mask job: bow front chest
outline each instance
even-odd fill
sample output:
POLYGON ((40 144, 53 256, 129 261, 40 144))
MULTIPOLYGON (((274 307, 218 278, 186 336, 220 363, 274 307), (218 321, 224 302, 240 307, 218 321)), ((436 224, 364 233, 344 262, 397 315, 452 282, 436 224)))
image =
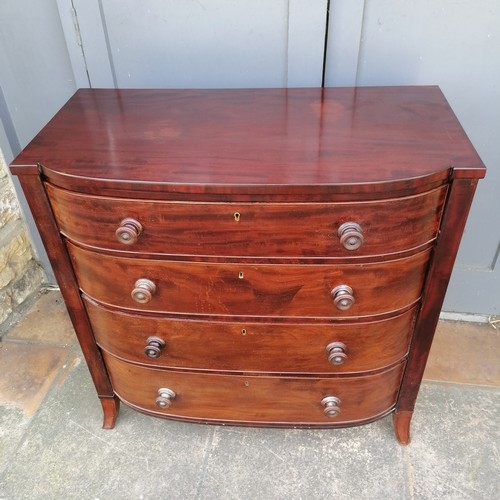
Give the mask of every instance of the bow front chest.
POLYGON ((240 425, 323 428, 359 425, 392 414, 398 440, 408 443, 410 421, 444 296, 477 181, 486 171, 438 87, 372 88, 225 90, 79 90, 10 165, 22 186, 54 270, 103 408, 105 429, 115 426, 120 401, 144 413, 186 421, 240 425))

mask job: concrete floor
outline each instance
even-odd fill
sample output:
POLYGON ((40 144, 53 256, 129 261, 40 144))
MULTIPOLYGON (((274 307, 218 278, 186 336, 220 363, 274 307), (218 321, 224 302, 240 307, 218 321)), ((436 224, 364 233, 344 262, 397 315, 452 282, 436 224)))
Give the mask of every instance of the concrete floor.
POLYGON ((395 441, 390 417, 362 427, 334 430, 260 429, 195 425, 146 417, 122 405, 116 429, 101 430, 101 409, 58 291, 40 295, 19 322, 4 336, 0 345, 0 499, 264 499, 385 499, 499 499, 500 486, 499 419, 500 407, 500 363, 500 333, 490 326, 441 321, 412 424, 412 443, 404 448, 395 441))

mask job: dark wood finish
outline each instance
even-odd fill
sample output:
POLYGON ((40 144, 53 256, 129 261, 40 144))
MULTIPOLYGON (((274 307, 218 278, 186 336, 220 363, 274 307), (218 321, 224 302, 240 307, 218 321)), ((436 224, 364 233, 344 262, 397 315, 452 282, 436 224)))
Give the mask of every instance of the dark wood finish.
POLYGON ((387 255, 417 248, 433 240, 436 236, 447 190, 446 186, 415 196, 370 202, 308 203, 200 203, 147 201, 82 195, 47 185, 47 189, 59 227, 64 234, 74 241, 98 249, 153 254, 236 256, 241 257, 257 256, 290 257, 343 257, 354 258, 380 254, 387 255), (338 234, 339 227, 350 220, 359 224, 363 232, 364 245, 355 250, 346 250, 338 234), (114 233, 119 229, 130 238, 125 242, 119 240, 114 233), (141 231, 134 231, 130 219, 141 225, 141 231))
POLYGON ((330 265, 271 265, 202 263, 198 262, 154 261, 116 257, 89 251, 68 243, 69 250, 82 291, 98 301, 126 308, 154 312, 223 315, 279 317, 287 316, 300 317, 331 317, 340 318, 357 317, 397 312, 415 303, 420 296, 430 251, 425 251, 403 259, 379 263, 330 265), (353 290, 355 303, 345 311, 335 306, 332 289, 347 283, 353 290), (139 278, 154 282, 156 290, 150 301, 139 303, 130 296, 139 278))
POLYGON ((211 186, 189 185, 182 190, 175 186, 147 182, 115 183, 108 180, 90 179, 71 176, 41 165, 17 165, 15 171, 33 175, 40 168, 44 179, 53 185, 91 195, 118 197, 134 199, 182 201, 199 202, 275 202, 338 202, 355 200, 360 201, 382 200, 387 198, 389 192, 391 198, 409 196, 428 191, 445 185, 452 174, 452 168, 445 168, 436 173, 404 181, 374 183, 369 185, 327 184, 315 185, 312 193, 309 186, 292 185, 284 187, 279 185, 268 186, 252 185, 219 185, 211 186))
POLYGON ((346 352, 348 347, 342 342, 335 341, 327 345, 326 350, 328 356, 328 360, 331 364, 336 366, 344 364, 348 358, 346 352))
POLYGON ((113 429, 116 423, 119 411, 120 401, 116 396, 111 397, 100 397, 100 401, 102 406, 103 412, 103 429, 113 429))
POLYGON ((415 315, 414 309, 388 320, 341 324, 290 324, 225 321, 199 320, 177 320, 160 316, 141 316, 121 311, 109 310, 86 298, 85 303, 92 323, 97 341, 103 349, 131 362, 146 365, 187 370, 240 371, 276 373, 313 374, 357 373, 379 369, 397 362, 406 355, 415 315), (329 364, 326 348, 331 342, 344 342, 348 359, 340 366, 329 364), (165 340, 166 345, 161 355, 154 360, 144 355, 144 351, 148 338, 153 335, 165 340))
POLYGON ((365 376, 335 378, 273 377, 265 376, 182 373, 142 367, 125 362, 105 353, 105 357, 116 392, 122 401, 159 416, 174 416, 192 420, 240 423, 290 424, 301 423, 327 425, 340 425, 350 422, 363 422, 385 413, 395 405, 403 368, 403 363, 379 373, 365 376), (339 417, 332 419, 326 416, 321 401, 328 396, 338 397, 341 401, 339 417), (175 392, 175 398, 166 410, 159 409, 156 403, 159 389, 165 387, 175 392))
POLYGON ((395 433, 402 444, 408 443, 411 417, 444 296, 477 181, 485 175, 485 168, 438 87, 374 88, 223 90, 79 90, 12 163, 12 172, 18 175, 50 258, 103 407, 105 428, 113 428, 118 414, 118 396, 129 405, 148 414, 189 421, 301 427, 337 427, 369 422, 393 412, 395 433))
POLYGON ((131 297, 136 303, 141 304, 146 304, 150 302, 156 292, 156 286, 154 282, 148 279, 144 278, 140 278, 135 282, 134 287, 131 293, 131 297))
POLYGON ((92 329, 84 309, 71 263, 64 244, 61 240, 51 209, 49 202, 39 177, 32 175, 20 175, 19 180, 36 224, 59 285, 73 325, 99 397, 112 397, 114 393, 105 368, 100 351, 96 345, 92 329))
POLYGON ((448 177, 446 169, 453 167, 472 177, 482 176, 483 165, 438 87, 409 87, 380 87, 316 89, 159 90, 80 89, 14 162, 14 167, 40 164, 52 170, 45 172, 49 179, 66 187, 127 189, 169 192, 227 193, 227 186, 239 187, 248 193, 308 191, 310 186, 328 186, 330 192, 364 193, 384 191, 386 197, 390 189, 413 189, 424 182, 427 176, 438 176, 442 181, 448 177))
POLYGON ((161 338, 157 336, 149 336, 146 340, 146 344, 143 351, 145 355, 152 359, 156 359, 160 357, 166 345, 165 341, 161 338))
MULTIPOLYGON (((131 245, 136 243, 143 230, 141 223, 132 218, 125 218, 120 223, 115 232, 115 235, 120 244, 131 245)), ((57 201, 54 199, 51 200, 53 208, 57 207, 57 201)), ((89 215, 87 212, 83 214, 85 222, 87 220, 89 215)), ((97 225, 94 229, 94 231, 98 229, 101 230, 101 226, 97 225)), ((50 192, 49 185, 46 186, 50 197, 50 192)), ((59 219, 58 223, 61 228, 61 222, 59 219)), ((81 225, 81 218, 80 223, 81 225)))
POLYGON ((401 391, 396 410, 397 432, 398 436, 406 436, 406 444, 410 438, 409 427, 413 411, 440 313, 460 242, 474 194, 477 180, 459 179, 452 182, 448 201, 444 215, 442 228, 431 265, 424 291, 424 297, 415 330, 411 348, 411 354, 402 384, 401 391))
POLYGON ((394 431, 397 439, 400 444, 405 445, 409 444, 410 440, 410 425, 413 413, 413 411, 399 410, 396 408, 393 414, 393 419, 394 431))

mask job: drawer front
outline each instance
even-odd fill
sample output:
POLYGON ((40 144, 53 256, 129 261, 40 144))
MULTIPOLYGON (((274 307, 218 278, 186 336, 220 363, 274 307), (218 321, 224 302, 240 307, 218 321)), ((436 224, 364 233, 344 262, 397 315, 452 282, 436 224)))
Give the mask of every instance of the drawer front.
POLYGON ((353 257, 395 253, 418 247, 432 240, 436 235, 447 188, 443 187, 417 196, 380 201, 352 203, 197 203, 128 200, 84 195, 66 191, 47 185, 47 189, 60 230, 72 240, 97 248, 152 254, 225 256, 308 257, 353 257), (338 231, 341 225, 350 222, 357 223, 361 229, 345 226, 341 241, 338 231), (360 248, 347 250, 342 244, 349 239, 355 248, 363 238, 360 248), (135 220, 140 226, 135 226, 129 219, 135 220))
POLYGON ((275 265, 231 264, 167 261, 153 261, 116 257, 85 250, 68 243, 69 249, 80 286, 85 293, 98 301, 126 308, 151 311, 213 315, 329 317, 365 316, 393 312, 414 303, 420 296, 430 249, 403 259, 379 263, 331 265, 275 265), (353 298, 355 302, 349 309, 342 310, 338 307, 349 307, 353 298))
POLYGON ((113 311, 86 300, 86 305, 96 339, 101 348, 125 360, 143 365, 189 369, 224 371, 248 371, 274 373, 355 373, 383 368, 400 360, 407 353, 415 314, 414 308, 399 316, 385 320, 359 323, 326 325, 205 321, 168 319, 160 316, 154 318, 113 311))
MULTIPOLYGON (((264 424, 346 424, 372 419, 390 410, 396 401, 404 364, 400 364, 388 370, 370 376, 321 378, 309 377, 278 377, 184 373, 140 367, 119 360, 105 353, 105 360, 116 394, 124 401, 140 409, 158 415, 205 421, 264 424), (168 408, 158 406, 157 398, 161 397, 158 389, 169 389, 176 394, 168 408), (325 415, 322 400, 329 397, 338 398, 337 405, 329 404, 337 407, 338 415, 330 417, 325 415)), ((159 401, 169 401, 168 396, 159 401)))

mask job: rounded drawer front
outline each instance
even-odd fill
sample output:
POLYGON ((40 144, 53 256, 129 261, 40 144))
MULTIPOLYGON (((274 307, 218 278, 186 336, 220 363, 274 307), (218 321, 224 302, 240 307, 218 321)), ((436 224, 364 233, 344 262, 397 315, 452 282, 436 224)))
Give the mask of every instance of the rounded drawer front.
POLYGON ((234 264, 149 260, 117 257, 86 250, 67 243, 82 292, 101 302, 129 309, 191 314, 284 317, 360 317, 395 312, 414 303, 420 296, 430 249, 403 259, 366 264, 320 265, 272 265, 234 264))
POLYGON ((308 203, 198 203, 131 200, 84 195, 63 190, 47 184, 47 190, 60 230, 69 238, 90 247, 128 252, 151 254, 222 256, 243 257, 357 257, 396 253, 419 247, 435 238, 446 193, 446 187, 409 197, 366 202, 308 203))
POLYGON ((185 373, 141 367, 121 361, 105 353, 105 359, 115 392, 123 401, 144 411, 166 417, 213 422, 296 425, 339 425, 370 420, 389 412, 396 401, 404 363, 378 373, 366 376, 321 378, 311 377, 282 377, 185 373))
POLYGON ((160 316, 156 317, 140 316, 128 313, 113 311, 98 305, 87 299, 85 303, 96 339, 101 348, 120 358, 137 364, 188 370, 245 371, 276 373, 356 373, 384 368, 399 361, 407 353, 415 314, 415 308, 391 319, 369 322, 342 324, 303 324, 206 321, 169 319, 160 316))

